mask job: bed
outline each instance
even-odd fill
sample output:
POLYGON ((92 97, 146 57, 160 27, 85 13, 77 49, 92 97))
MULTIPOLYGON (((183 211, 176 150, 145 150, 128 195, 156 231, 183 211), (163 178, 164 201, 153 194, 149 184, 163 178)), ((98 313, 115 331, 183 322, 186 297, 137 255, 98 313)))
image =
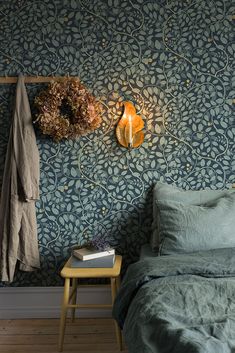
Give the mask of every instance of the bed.
POLYGON ((114 304, 113 314, 122 329, 130 353, 235 353, 235 347, 235 201, 235 190, 196 192, 184 192, 171 186, 158 184, 154 189, 153 230, 151 242, 142 247, 139 261, 129 266, 114 304))

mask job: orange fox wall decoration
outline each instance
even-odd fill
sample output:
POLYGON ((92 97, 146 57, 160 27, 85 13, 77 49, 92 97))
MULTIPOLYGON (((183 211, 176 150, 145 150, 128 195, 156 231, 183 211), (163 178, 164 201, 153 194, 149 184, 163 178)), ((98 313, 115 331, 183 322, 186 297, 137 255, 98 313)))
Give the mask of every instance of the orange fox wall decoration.
POLYGON ((141 131, 144 127, 144 122, 140 116, 136 114, 136 110, 132 103, 130 102, 124 102, 124 111, 122 116, 119 122, 118 123, 116 130, 116 136, 119 142, 122 146, 131 148, 140 146, 143 142, 144 138, 144 134, 143 131, 141 131))

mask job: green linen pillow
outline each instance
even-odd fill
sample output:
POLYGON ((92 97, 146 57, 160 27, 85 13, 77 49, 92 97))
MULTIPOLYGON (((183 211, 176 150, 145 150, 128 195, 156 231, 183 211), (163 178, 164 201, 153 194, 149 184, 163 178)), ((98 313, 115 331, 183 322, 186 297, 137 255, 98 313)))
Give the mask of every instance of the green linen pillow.
POLYGON ((191 253, 197 251, 224 248, 235 247, 235 193, 221 197, 212 203, 205 204, 204 206, 186 205, 179 202, 169 201, 159 202, 159 230, 160 240, 159 255, 166 255, 182 253, 191 253))
MULTIPOLYGON (((190 212, 198 215, 194 217, 200 217, 198 213, 200 209, 200 215, 204 213, 205 209, 207 210, 215 207, 216 203, 222 198, 231 195, 235 198, 235 189, 225 190, 209 190, 191 191, 193 190, 185 191, 183 190, 171 185, 161 183, 157 183, 154 188, 153 193, 153 214, 152 233, 150 243, 151 247, 153 251, 158 251, 160 243, 163 239, 162 226, 166 226, 167 219, 163 216, 166 214, 166 208, 168 203, 168 217, 180 217, 178 214, 180 211, 182 214, 184 208, 185 212, 190 212), (191 207, 190 206, 206 207, 205 208, 199 209, 191 207), (162 213, 160 217, 160 212, 162 207, 164 207, 164 213, 162 213), (160 235, 160 231, 159 227, 161 227, 161 238, 160 235), (175 212, 179 208, 179 212, 175 212)), ((206 217, 203 217, 204 226, 209 227, 209 222, 206 217)), ((197 218, 197 222, 200 222, 199 218, 197 218)), ((233 217, 235 216, 234 212, 233 217)), ((219 218, 221 215, 218 215, 219 218)), ((221 219, 218 220, 221 222, 221 219)), ((203 232, 204 230, 202 225, 203 232)), ((182 222, 183 220, 181 216, 182 222)))

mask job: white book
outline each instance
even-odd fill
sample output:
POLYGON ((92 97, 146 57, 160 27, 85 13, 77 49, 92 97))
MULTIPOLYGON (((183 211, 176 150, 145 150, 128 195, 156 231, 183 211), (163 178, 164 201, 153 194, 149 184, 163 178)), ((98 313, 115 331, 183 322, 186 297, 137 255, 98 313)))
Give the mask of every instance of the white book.
POLYGON ((73 251, 73 255, 79 259, 83 261, 99 258, 107 256, 114 255, 115 253, 115 249, 109 248, 111 249, 101 250, 102 251, 97 250, 93 250, 85 248, 80 248, 82 249, 74 249, 73 251))
POLYGON ((85 261, 83 261, 74 256, 72 256, 71 264, 70 264, 72 268, 112 268, 114 265, 115 259, 115 255, 109 255, 111 256, 106 256, 99 258, 94 259, 85 261))

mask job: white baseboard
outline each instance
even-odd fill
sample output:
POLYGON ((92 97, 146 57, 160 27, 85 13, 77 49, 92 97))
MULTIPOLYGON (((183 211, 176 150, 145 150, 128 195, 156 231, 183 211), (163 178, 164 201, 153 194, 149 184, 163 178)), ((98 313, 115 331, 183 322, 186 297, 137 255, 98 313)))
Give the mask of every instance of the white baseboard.
MULTIPOLYGON (((38 318, 60 318, 60 310, 63 294, 63 287, 2 287, 0 290, 0 319, 38 318)), ((78 288, 78 302, 82 304, 88 303, 95 304, 111 304, 111 293, 109 288, 95 286, 93 287, 78 288)), ((111 317, 111 309, 92 309, 76 309, 76 317, 111 317)), ((70 315, 69 310, 67 315, 70 315)))

